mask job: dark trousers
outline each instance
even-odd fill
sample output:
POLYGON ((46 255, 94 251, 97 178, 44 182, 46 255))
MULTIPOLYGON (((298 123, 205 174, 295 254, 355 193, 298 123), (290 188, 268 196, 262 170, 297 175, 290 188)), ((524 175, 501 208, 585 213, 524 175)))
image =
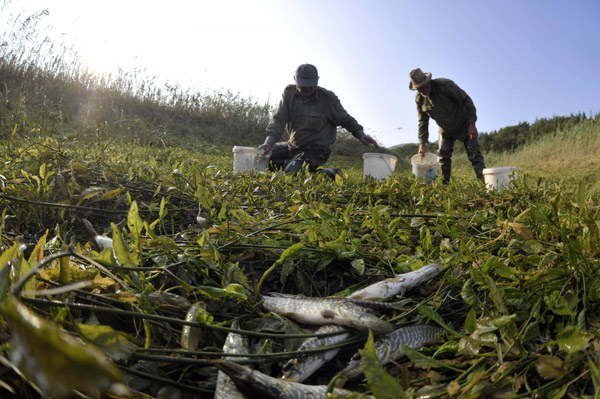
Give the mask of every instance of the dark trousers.
POLYGON ((331 152, 328 146, 314 145, 309 145, 298 148, 293 146, 288 142, 281 142, 273 145, 271 150, 270 165, 270 170, 278 170, 282 169, 285 173, 295 173, 301 170, 304 165, 308 165, 309 172, 313 173, 328 160, 331 152))
MULTIPOLYGON (((448 134, 441 132, 439 140, 439 149, 440 163, 442 171, 443 179, 446 183, 450 180, 451 174, 451 159, 456 139, 448 134)), ((478 179, 483 180, 483 170, 485 166, 484 160, 477 137, 472 141, 468 135, 462 141, 465 147, 469 161, 470 161, 478 179)))

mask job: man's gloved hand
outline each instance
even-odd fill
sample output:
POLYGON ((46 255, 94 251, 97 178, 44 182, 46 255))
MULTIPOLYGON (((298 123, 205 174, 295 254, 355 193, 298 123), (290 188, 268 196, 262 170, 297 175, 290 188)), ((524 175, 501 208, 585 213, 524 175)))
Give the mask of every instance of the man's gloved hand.
POLYGON ((373 138, 368 135, 364 135, 360 140, 363 144, 369 146, 369 145, 373 145, 375 148, 379 148, 378 144, 377 143, 373 138))
POLYGON ((264 143, 258 147, 258 149, 263 151, 265 153, 263 154, 268 154, 271 150, 272 146, 270 144, 264 143))

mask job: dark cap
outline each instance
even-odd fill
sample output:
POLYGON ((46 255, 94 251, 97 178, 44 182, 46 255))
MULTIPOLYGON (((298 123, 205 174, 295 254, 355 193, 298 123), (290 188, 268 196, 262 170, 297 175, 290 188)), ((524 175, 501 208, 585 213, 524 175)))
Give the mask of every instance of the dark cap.
POLYGON ((319 77, 316 67, 310 64, 301 64, 297 69, 295 74, 296 82, 299 86, 307 87, 312 86, 317 86, 319 77))

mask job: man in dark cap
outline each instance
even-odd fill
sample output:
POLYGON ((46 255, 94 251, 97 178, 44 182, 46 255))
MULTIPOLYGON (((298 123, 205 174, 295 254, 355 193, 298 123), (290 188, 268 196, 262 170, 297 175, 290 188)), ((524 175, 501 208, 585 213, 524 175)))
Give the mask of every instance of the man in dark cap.
POLYGON ((266 130, 267 136, 264 143, 258 147, 266 153, 271 152, 271 168, 281 168, 287 173, 294 173, 300 171, 305 163, 310 171, 314 172, 327 161, 331 153, 330 146, 335 142, 337 126, 341 126, 350 132, 365 145, 371 145, 378 147, 376 141, 364 133, 363 128, 354 118, 347 113, 334 93, 318 85, 319 76, 316 67, 310 64, 302 64, 297 69, 294 77, 296 84, 287 86, 266 130), (289 133, 289 139, 284 142, 278 142, 285 130, 289 133))
POLYGON ((432 79, 431 72, 424 73, 418 68, 411 71, 409 75, 411 80, 409 86, 409 90, 417 90, 416 100, 418 115, 418 124, 419 154, 425 156, 425 146, 428 142, 429 133, 428 128, 429 118, 434 119, 439 127, 439 153, 442 172, 443 182, 448 183, 451 176, 451 160, 455 141, 458 140, 464 144, 468 158, 471 163, 477 178, 483 181, 483 171, 485 165, 478 139, 478 133, 475 123, 477 119, 475 107, 471 98, 457 85, 451 80, 442 78, 432 79))

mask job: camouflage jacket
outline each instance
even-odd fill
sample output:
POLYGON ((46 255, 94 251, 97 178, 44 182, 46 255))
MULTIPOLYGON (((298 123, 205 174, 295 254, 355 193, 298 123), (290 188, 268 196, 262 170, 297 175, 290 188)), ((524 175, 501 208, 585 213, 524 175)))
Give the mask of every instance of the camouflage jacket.
POLYGON ((349 131, 358 139, 362 138, 365 134, 362 127, 342 106, 338 98, 332 91, 319 87, 314 95, 309 98, 304 98, 297 91, 295 85, 288 85, 283 92, 280 102, 267 127, 267 143, 271 145, 279 141, 285 130, 289 133, 289 142, 294 147, 301 147, 311 144, 329 146, 335 142, 337 126, 341 126, 349 131))
POLYGON ((462 139, 466 138, 469 124, 473 123, 477 120, 476 109, 471 99, 464 90, 463 90, 451 80, 442 78, 431 80, 432 86, 431 91, 429 96, 425 96, 420 93, 416 94, 416 102, 418 114, 418 133, 419 143, 424 144, 428 142, 429 134, 428 128, 429 118, 433 118, 440 128, 440 133, 446 133, 457 139, 462 139))

